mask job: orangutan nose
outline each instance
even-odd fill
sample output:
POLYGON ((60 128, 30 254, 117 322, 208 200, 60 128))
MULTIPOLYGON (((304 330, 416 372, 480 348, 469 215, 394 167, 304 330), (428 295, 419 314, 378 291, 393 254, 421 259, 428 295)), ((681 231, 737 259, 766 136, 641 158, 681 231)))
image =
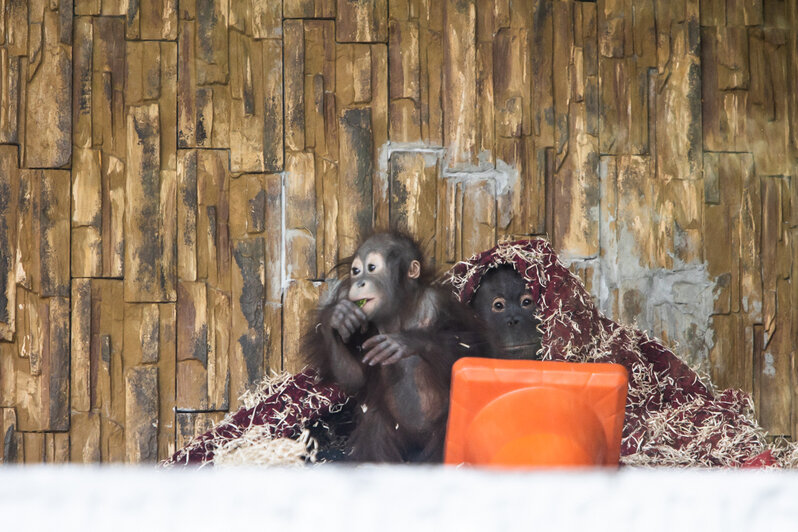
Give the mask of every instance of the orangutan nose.
POLYGON ((507 324, 509 327, 513 327, 519 324, 520 322, 519 318, 515 316, 513 316, 509 318, 508 317, 507 324))

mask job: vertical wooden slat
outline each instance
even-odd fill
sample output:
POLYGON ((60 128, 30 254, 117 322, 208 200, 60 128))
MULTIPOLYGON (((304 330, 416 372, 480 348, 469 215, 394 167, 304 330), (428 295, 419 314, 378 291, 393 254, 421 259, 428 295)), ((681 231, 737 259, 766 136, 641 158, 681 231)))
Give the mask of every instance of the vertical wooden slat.
POLYGON ((210 285, 228 288, 230 284, 230 270, 231 264, 229 222, 229 202, 228 195, 230 178, 227 169, 227 158, 225 153, 217 150, 202 150, 198 152, 197 177, 197 276, 202 279, 206 279, 210 285))
POLYGON ((312 153, 297 153, 289 152, 287 156, 285 179, 285 248, 286 274, 290 279, 315 278, 317 267, 317 214, 316 181, 314 157, 312 153))
MULTIPOLYGON (((319 223, 322 227, 317 236, 317 277, 323 277, 333 270, 339 262, 338 223, 339 211, 338 194, 339 184, 338 165, 323 158, 317 158, 317 181, 321 186, 321 194, 317 186, 317 202, 320 198, 322 205, 323 219, 319 223)), ((279 213, 279 208, 275 204, 271 210, 279 213)))
POLYGON ((763 324, 767 335, 772 336, 776 329, 777 299, 777 286, 778 282, 777 261, 779 244, 782 238, 781 186, 778 179, 768 178, 761 178, 762 202, 761 240, 762 244, 761 251, 762 262, 761 267, 763 290, 763 324))
POLYGON ((447 148, 447 167, 455 168, 468 167, 477 163, 476 140, 476 112, 478 105, 476 89, 476 8, 474 0, 446 0, 444 10, 444 26, 450 29, 444 33, 443 84, 445 88, 442 92, 444 124, 444 142, 447 148))
POLYGON ((43 361, 43 375, 46 380, 42 385, 48 405, 48 418, 47 429, 54 431, 65 431, 69 429, 70 421, 69 401, 70 389, 70 383, 69 379, 70 371, 69 353, 70 345, 70 309, 69 298, 54 297, 49 300, 49 339, 48 358, 43 361))
POLYGON ((39 173, 29 170, 20 170, 19 177, 19 188, 17 208, 16 231, 16 281, 18 285, 34 292, 38 292, 40 285, 40 256, 39 249, 40 233, 39 229, 40 221, 40 184, 39 173))
POLYGON ((230 408, 237 408, 238 404, 237 398, 264 374, 264 287, 265 277, 264 264, 265 248, 263 238, 253 239, 235 240, 233 244, 233 255, 234 263, 232 279, 232 312, 230 364, 230 408))
POLYGON ((45 457, 44 462, 54 464, 68 463, 70 455, 70 448, 69 435, 66 433, 44 433, 45 457))
POLYGON ((762 323, 763 299, 762 272, 762 243, 761 239, 762 227, 761 219, 762 213, 761 188, 759 180, 754 173, 754 168, 750 158, 746 158, 745 172, 741 174, 743 178, 742 184, 743 190, 742 204, 740 208, 740 249, 739 258, 741 270, 739 288, 733 281, 732 288, 732 309, 736 312, 744 312, 750 319, 751 323, 762 323))
POLYGON ((72 284, 72 311, 71 350, 70 354, 71 368, 70 378, 71 390, 71 399, 70 406, 73 411, 87 412, 91 409, 90 394, 91 338, 92 306, 91 279, 73 279, 72 284))
POLYGON ((653 2, 638 0, 634 2, 618 1, 608 1, 598 10, 599 44, 600 113, 599 134, 602 153, 643 154, 649 152, 647 89, 647 69, 657 64, 657 57, 653 2))
POLYGON ((92 410, 99 413, 96 420, 91 416, 85 420, 86 440, 92 450, 96 438, 103 461, 124 461, 124 442, 123 431, 125 419, 125 397, 122 353, 124 346, 125 305, 119 304, 123 300, 124 286, 121 280, 103 280, 92 280, 91 335, 90 397, 92 410), (96 429, 99 433, 94 435, 96 429))
POLYGON ((336 41, 341 42, 386 42, 388 37, 388 0, 337 0, 336 23, 336 41))
MULTIPOLYGON (((389 106, 388 83, 388 53, 387 46, 383 44, 374 44, 369 46, 371 61, 371 100, 369 108, 371 117, 371 153, 373 169, 380 168, 382 163, 380 157, 388 143, 389 135, 389 106)), ((387 230, 389 223, 389 206, 387 174, 381 171, 375 172, 372 181, 372 195, 373 225, 376 230, 387 230)), ((340 169, 348 161, 339 158, 340 169)), ((339 122, 339 127, 343 136, 344 132, 339 122)))
POLYGON ((465 259, 482 250, 488 249, 494 246, 496 242, 496 196, 495 183, 491 180, 482 180, 473 182, 462 183, 462 233, 461 242, 462 248, 461 257, 465 259))
POLYGON ((312 148, 315 153, 322 157, 336 159, 337 153, 333 156, 331 148, 327 143, 327 134, 328 128, 325 122, 331 117, 325 108, 330 102, 325 97, 326 92, 334 90, 336 83, 334 28, 332 21, 306 21, 304 25, 304 83, 303 87, 304 95, 304 129, 305 147, 312 148))
MULTIPOLYGON (((798 306, 798 287, 795 283, 791 282, 790 287, 790 308, 792 317, 791 330, 793 342, 798 329, 798 312, 795 311, 798 306)), ((796 408, 796 399, 798 396, 798 384, 793 379, 792 386, 792 409, 791 424, 793 439, 798 433, 798 408, 796 408)), ((791 281, 795 279, 795 274, 798 263, 795 258, 798 256, 798 248, 795 244, 798 233, 798 228, 794 226, 789 229, 792 251, 791 270, 790 275, 791 281)), ((791 203, 795 209, 795 202, 791 203)))
MULTIPOLYGON (((178 65, 177 120, 178 146, 182 148, 201 146, 205 146, 210 137, 209 132, 202 120, 205 115, 198 109, 196 53, 195 48, 196 35, 194 23, 190 16, 194 7, 193 2, 186 2, 180 12, 178 39, 177 47, 178 57, 178 65)), ((213 116, 211 111, 211 121, 213 116)))
POLYGON ((230 377, 229 372, 231 313, 231 300, 229 294, 223 291, 209 288, 207 294, 207 306, 209 315, 208 324, 208 334, 209 346, 207 372, 208 405, 212 409, 223 409, 228 408, 229 402, 228 394, 230 377))
POLYGON ((443 77, 443 33, 442 28, 444 3, 433 0, 422 0, 419 19, 420 87, 422 131, 422 136, 425 141, 433 145, 443 145, 443 119, 441 90, 443 77))
POLYGON ((41 282, 39 294, 46 297, 53 296, 69 297, 70 261, 70 226, 69 222, 70 210, 70 177, 67 171, 52 170, 36 171, 35 179, 39 180, 40 201, 39 222, 39 246, 41 282))
POLYGON ((777 197, 779 184, 778 180, 766 178, 762 180, 763 219, 762 224, 763 257, 764 323, 761 329, 762 338, 761 349, 756 352, 757 359, 757 379, 759 399, 757 404, 760 423, 771 433, 790 436, 792 432, 792 418, 791 414, 792 396, 790 372, 793 365, 793 351, 788 345, 792 339, 791 322, 791 308, 787 305, 776 307, 780 301, 786 303, 789 299, 789 281, 779 276, 768 259, 775 259, 772 253, 778 253, 780 225, 780 209, 774 208, 773 203, 777 197))
POLYGON ((59 37, 59 13, 45 8, 42 20, 32 25, 27 76, 25 115, 24 160, 25 167, 47 167, 56 168, 68 164, 71 155, 72 113, 71 109, 72 87, 71 37, 69 43, 61 43, 59 37))
MULTIPOLYGON (((657 4, 657 11, 659 50, 656 84, 656 117, 656 138, 650 140, 654 148, 652 154, 656 155, 657 173, 658 179, 700 179, 701 162, 700 155, 702 144, 701 73, 708 68, 715 69, 715 64, 710 67, 701 64, 697 14, 691 9, 683 22, 675 18, 662 4, 657 4), (681 116, 681 120, 675 121, 671 119, 675 115, 681 116)), ((709 128, 714 128, 716 124, 710 124, 709 128)))
POLYGON ((175 452, 176 426, 176 378, 176 347, 177 329, 176 304, 157 304, 159 312, 158 353, 157 369, 158 373, 158 447, 157 457, 160 461, 169 457, 175 452))
POLYGON ((304 26, 302 20, 285 20, 283 31, 284 35, 285 65, 284 74, 285 116, 285 150, 301 151, 305 148, 304 87, 304 64, 305 60, 304 37, 304 26))
POLYGON ((749 150, 753 152, 757 172, 762 175, 787 175, 792 171, 792 164, 782 155, 789 152, 789 136, 788 113, 789 97, 794 89, 789 85, 787 51, 787 32, 775 29, 751 29, 749 33, 749 52, 751 59, 750 88, 748 92, 748 106, 746 110, 748 131, 749 150))
POLYGON ((69 317, 70 313, 69 250, 70 180, 67 172, 55 170, 25 171, 20 182, 18 210, 17 234, 28 242, 18 241, 16 273, 20 286, 15 296, 20 305, 16 330, 19 357, 14 362, 16 405, 20 430, 30 431, 65 430, 69 429, 69 317))
POLYGON ((284 120, 283 109, 284 105, 283 92, 283 40, 273 39, 262 41, 264 80, 263 150, 264 154, 264 163, 263 170, 267 172, 277 172, 283 170, 284 160, 284 120))
MULTIPOLYGON (((77 17, 74 22, 74 40, 72 64, 73 76, 72 91, 73 135, 72 142, 74 147, 87 148, 91 146, 92 136, 92 87, 93 67, 92 63, 94 30, 93 19, 89 17, 77 17)), ((75 5, 77 11, 80 5, 75 5)))
POLYGON ((159 86, 158 98, 159 102, 159 117, 161 125, 161 169, 165 171, 176 172, 177 168, 177 73, 177 44, 173 42, 161 42, 159 48, 160 59, 159 86))
POLYGON ((731 312, 733 303, 739 301, 741 277, 740 265, 741 235, 741 219, 739 211, 742 201, 744 176, 749 175, 754 171, 750 156, 739 154, 704 153, 704 169, 705 183, 712 181, 716 183, 706 196, 704 229, 705 245, 704 251, 710 273, 715 279, 715 312, 725 314, 731 312))
POLYGON ((100 414, 89 412, 81 412, 72 414, 72 426, 70 432, 70 461, 74 463, 95 463, 101 461, 102 457, 100 447, 100 414))
POLYGON ((718 44, 716 34, 713 28, 701 28, 701 72, 703 141, 704 149, 714 151, 746 151, 747 147, 746 122, 745 110, 748 96, 748 91, 719 91, 718 86, 718 77, 717 64, 718 44))
POLYGON ((393 141, 404 142, 410 142, 420 140, 421 136, 421 119, 419 103, 420 95, 420 89, 419 80, 420 68, 419 30, 417 21, 406 18, 398 19, 393 14, 389 24, 388 62, 390 84, 389 88, 390 106, 390 137, 393 141))
POLYGON ((150 366, 138 366, 127 369, 125 376, 125 394, 126 408, 125 433, 126 461, 134 463, 143 462, 152 462, 157 460, 158 408, 159 399, 158 392, 158 373, 157 368, 150 366))
POLYGON ((176 40, 177 26, 177 0, 139 0, 129 4, 125 13, 115 13, 126 15, 126 39, 159 40, 176 40))
POLYGON ((228 73, 228 39, 227 22, 229 18, 229 4, 222 2, 211 2, 200 0, 196 2, 196 37, 197 41, 196 54, 197 82, 201 85, 207 85, 215 83, 226 83, 228 73))
POLYGON ((435 242, 428 239, 434 238, 436 230, 436 203, 438 168, 437 159, 434 155, 408 152, 394 152, 391 157, 391 227, 410 235, 435 250, 435 242))
POLYGON ((272 174, 264 176, 265 203, 264 226, 266 230, 266 287, 267 301, 276 302, 280 300, 282 273, 280 269, 281 248, 282 244, 281 235, 277 229, 281 227, 282 223, 283 196, 282 177, 278 174, 272 174))
MULTIPOLYGON (((230 167, 232 172, 260 172, 269 169, 277 169, 281 163, 279 155, 281 147, 275 135, 279 133, 281 128, 279 88, 281 81, 276 69, 280 68, 280 53, 274 42, 254 40, 250 36, 231 32, 230 98, 229 121, 229 141, 230 155, 230 167)), ((214 123, 218 122, 215 113, 214 123)))
POLYGON ((0 439, 0 463, 8 464, 22 462, 24 458, 23 435, 17 431, 16 416, 15 412, 13 408, 0 408, 0 434, 3 436, 0 439))
POLYGON ((527 67, 529 44, 526 29, 516 29, 506 28, 499 31, 495 38, 493 52, 494 83, 495 91, 496 135, 503 137, 519 137, 523 134, 529 134, 531 129, 530 102, 528 91, 529 84, 527 67))
POLYGON ((285 292, 283 310, 283 369, 294 373, 302 370, 306 360, 302 351, 302 338, 311 327, 315 316, 315 312, 322 289, 323 283, 306 280, 297 280, 291 282, 285 292))
MULTIPOLYGON (((788 84, 792 87, 798 86, 798 36, 794 30, 788 34, 788 39, 786 44, 787 50, 786 50, 788 61, 788 84)), ((791 145, 793 150, 798 150, 798 108, 798 92, 792 90, 788 96, 789 100, 789 109, 790 137, 791 145)), ((798 5, 791 4, 789 8, 790 25, 793 29, 798 27, 798 5)))
MULTIPOLYGON (((266 348, 266 357, 270 371, 278 371, 282 369, 282 312, 283 276, 281 260, 283 243, 281 231, 273 230, 282 226, 283 206, 282 201, 283 197, 282 176, 277 173, 264 176, 265 203, 264 225, 267 229, 265 237, 265 295, 264 320, 266 348)), ((325 201, 329 202, 331 198, 336 199, 337 186, 325 194, 325 201)), ((325 220, 325 228, 329 228, 333 235, 337 228, 325 220)), ((325 249, 325 255, 329 261, 334 256, 325 249)), ((325 233, 325 243, 334 243, 332 239, 328 240, 325 233)), ((325 207, 325 213, 330 216, 331 210, 325 207)))
POLYGON ((18 354, 16 345, 6 342, 0 342, 0 408, 8 407, 13 408, 16 401, 16 383, 15 364, 18 354))
POLYGON ((17 242, 17 218, 18 196, 20 187, 16 148, 11 146, 2 146, 0 150, 0 241, 0 341, 12 341, 15 332, 16 310, 16 274, 15 269, 17 242))
MULTIPOLYGON (((503 9, 491 1, 477 1, 476 53, 477 93, 481 99, 481 104, 478 109, 477 126, 477 150, 483 164, 495 164, 496 133, 495 129, 495 95, 496 83, 502 74, 501 67, 496 68, 497 56, 497 47, 493 37, 504 28, 503 16, 498 13, 503 9)), ((521 23, 527 17, 519 17, 519 23, 521 23)), ((527 10, 529 6, 524 4, 521 8, 527 10)), ((527 110, 526 117, 528 122, 530 115, 527 110)), ((529 51, 525 49, 520 53, 525 54, 529 51)))
MULTIPOLYGON (((334 230, 334 225, 328 228, 327 223, 334 223, 324 211, 330 204, 330 199, 325 199, 325 189, 328 189, 328 196, 335 198, 335 193, 329 189, 329 180, 335 176, 335 164, 338 158, 336 103, 334 97, 329 97, 336 86, 336 51, 334 24, 330 21, 308 21, 305 25, 305 88, 305 143, 315 154, 313 161, 315 167, 312 171, 315 179, 310 179, 310 174, 306 174, 307 189, 299 193, 305 195, 305 199, 296 198, 294 191, 299 192, 295 176, 286 182, 286 204, 287 230, 297 229, 297 219, 293 209, 295 202, 314 201, 314 205, 307 204, 306 218, 301 226, 314 237, 316 270, 329 261, 324 257, 328 249, 324 238, 334 230), (316 191, 309 190, 312 185, 316 191), (315 219, 310 218, 315 213, 315 219)), ((289 269, 295 261, 289 257, 289 269)), ((293 171, 298 169, 294 158, 293 171)), ((293 250, 293 241, 287 244, 293 250)), ((310 240, 303 243, 310 246, 310 240)), ((316 276, 316 271, 309 276, 316 276)))
POLYGON ((178 164, 177 177, 178 181, 177 204, 177 227, 178 235, 177 244, 177 275, 180 280, 197 281, 197 226, 198 208, 197 185, 198 155, 196 150, 181 150, 178 155, 178 164))
POLYGON ((80 193, 74 194, 75 200, 72 205, 72 227, 71 272, 73 277, 83 277, 102 276, 103 270, 102 219, 103 194, 102 187, 102 156, 100 151, 75 147, 73 157, 72 180, 72 190, 80 193))
POLYGON ((177 408, 187 410, 195 409, 200 410, 208 410, 208 379, 207 375, 209 338, 207 293, 205 282, 179 282, 178 287, 177 320, 177 408))
POLYGON ((103 227, 102 231, 103 237, 103 277, 121 277, 124 271, 125 249, 125 195, 126 183, 124 165, 122 161, 113 156, 109 156, 103 160, 103 227))
POLYGON ((338 234, 341 256, 348 256, 353 254, 359 244, 372 226, 373 214, 372 196, 373 160, 372 114, 371 109, 347 109, 342 112, 339 121, 340 140, 339 145, 339 182, 338 203, 339 207, 338 234))
POLYGON ((532 126, 535 135, 544 146, 552 145, 554 140, 554 122, 553 59, 553 12, 551 3, 544 0, 534 0, 531 13, 532 24, 535 31, 531 31, 530 76, 532 84, 531 95, 532 100, 535 104, 532 110, 532 126))
POLYGON ((16 407, 19 431, 61 431, 69 429, 69 302, 68 298, 52 298, 40 301, 35 295, 26 292, 26 306, 36 308, 36 312, 29 312, 20 334, 25 334, 23 352, 28 357, 16 359, 16 407))
POLYGON ((24 462, 27 464, 44 463, 46 458, 45 450, 44 433, 37 433, 25 432, 27 433, 22 433, 24 453, 24 462))
POLYGON ((94 72, 92 86, 92 141, 95 146, 102 146, 104 152, 124 160, 126 147, 126 126, 124 104, 124 99, 126 72, 126 42, 123 37, 124 20, 118 18, 100 17, 94 20, 92 68, 94 72))
POLYGON ((125 300, 130 301, 174 301, 176 297, 175 284, 174 243, 169 237, 175 234, 168 227, 175 223, 174 173, 160 172, 160 145, 159 112, 157 104, 149 104, 130 108, 127 121, 128 138, 125 199, 126 207, 125 300))
POLYGON ((23 100, 22 90, 23 83, 21 79, 22 73, 22 62, 20 57, 12 55, 10 48, 0 48, 0 83, 5 96, 0 102, 0 141, 7 143, 14 143, 19 141, 20 133, 20 105, 23 100))
POLYGON ((584 54, 577 54, 572 42, 575 33, 582 34, 583 28, 574 28, 572 24, 573 8, 568 3, 557 2, 554 7, 553 17, 554 37, 554 63, 569 66, 555 70, 554 82, 555 124, 555 173, 552 177, 552 186, 547 188, 555 206, 551 223, 552 237, 558 249, 568 249, 571 256, 588 257, 596 256, 598 252, 598 216, 599 198, 598 165, 599 139, 590 134, 586 126, 589 111, 584 99, 577 98, 575 93, 579 92, 574 74, 578 61, 584 61, 584 54))

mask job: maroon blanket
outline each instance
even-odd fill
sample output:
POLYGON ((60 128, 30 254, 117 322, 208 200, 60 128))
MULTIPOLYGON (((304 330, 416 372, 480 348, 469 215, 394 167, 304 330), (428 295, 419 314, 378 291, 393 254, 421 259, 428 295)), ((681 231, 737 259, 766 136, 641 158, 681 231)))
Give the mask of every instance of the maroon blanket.
POLYGON ((292 376, 287 374, 264 380, 253 395, 252 406, 245 406, 227 416, 222 422, 209 431, 195 438, 166 461, 163 465, 203 465, 211 463, 217 450, 226 443, 242 437, 245 432, 253 426, 266 427, 271 438, 297 438, 304 429, 314 422, 340 410, 347 401, 346 395, 335 386, 318 386, 316 374, 310 370, 292 376))
MULTIPOLYGON (((536 300, 541 325, 543 359, 582 362, 611 362, 626 366, 630 376, 622 448, 622 462, 629 465, 706 466, 764 466, 776 464, 777 453, 768 448, 764 433, 753 416, 753 406, 749 397, 736 389, 716 393, 684 363, 658 341, 635 329, 617 324, 600 313, 579 279, 562 265, 546 240, 534 239, 503 243, 456 265, 447 279, 463 302, 470 301, 483 275, 490 269, 502 264, 511 264, 525 279, 536 300)), ((213 458, 214 449, 225 441, 239 437, 251 425, 266 425, 272 437, 296 437, 309 424, 341 408, 347 398, 333 386, 319 387, 311 370, 282 379, 275 390, 273 382, 268 382, 259 402, 230 415, 218 426, 177 452, 166 464, 206 463, 213 458)))
POLYGON ((607 362, 621 364, 627 368, 630 377, 622 445, 622 462, 627 464, 684 466, 691 465, 717 466, 741 466, 750 463, 769 465, 775 462, 773 454, 768 450, 764 433, 753 417, 753 406, 749 397, 738 390, 727 390, 716 394, 684 363, 658 341, 635 329, 617 324, 600 313, 579 279, 560 262, 546 240, 535 239, 503 243, 455 266, 449 278, 462 302, 470 301, 483 275, 490 269, 503 264, 510 264, 524 277, 537 302, 541 322, 543 359, 579 362, 607 362))

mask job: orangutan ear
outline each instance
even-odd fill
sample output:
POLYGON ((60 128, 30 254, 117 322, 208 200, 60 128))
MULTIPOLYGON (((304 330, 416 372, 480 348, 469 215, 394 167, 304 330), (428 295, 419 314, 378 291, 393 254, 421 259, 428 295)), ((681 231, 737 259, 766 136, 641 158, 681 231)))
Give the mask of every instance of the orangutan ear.
POLYGON ((421 272, 421 266, 419 260, 413 260, 410 264, 408 271, 408 277, 412 279, 419 279, 421 272))

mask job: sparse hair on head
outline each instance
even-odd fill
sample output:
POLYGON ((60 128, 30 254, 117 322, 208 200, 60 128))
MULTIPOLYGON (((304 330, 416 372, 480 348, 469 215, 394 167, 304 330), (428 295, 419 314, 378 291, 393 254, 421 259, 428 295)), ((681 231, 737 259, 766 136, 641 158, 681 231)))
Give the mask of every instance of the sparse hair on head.
MULTIPOLYGON (((392 259, 399 255, 407 260, 401 266, 403 270, 407 270, 412 260, 417 260, 421 265, 422 278, 428 280, 428 273, 423 252, 417 241, 408 233, 396 230, 375 232, 364 238, 358 247, 356 253, 368 244, 382 245, 387 248, 386 259, 392 259)), ((326 276, 330 277, 334 272, 339 279, 348 277, 351 264, 356 254, 354 254, 339 261, 326 276)))
POLYGON ((374 245, 384 249, 386 261, 394 264, 398 263, 398 267, 394 273, 397 274, 396 281, 402 283, 406 281, 406 274, 412 261, 417 260, 421 267, 421 275, 419 279, 424 285, 430 281, 424 256, 420 246, 412 236, 402 231, 384 231, 375 233, 364 240, 358 250, 374 245))

